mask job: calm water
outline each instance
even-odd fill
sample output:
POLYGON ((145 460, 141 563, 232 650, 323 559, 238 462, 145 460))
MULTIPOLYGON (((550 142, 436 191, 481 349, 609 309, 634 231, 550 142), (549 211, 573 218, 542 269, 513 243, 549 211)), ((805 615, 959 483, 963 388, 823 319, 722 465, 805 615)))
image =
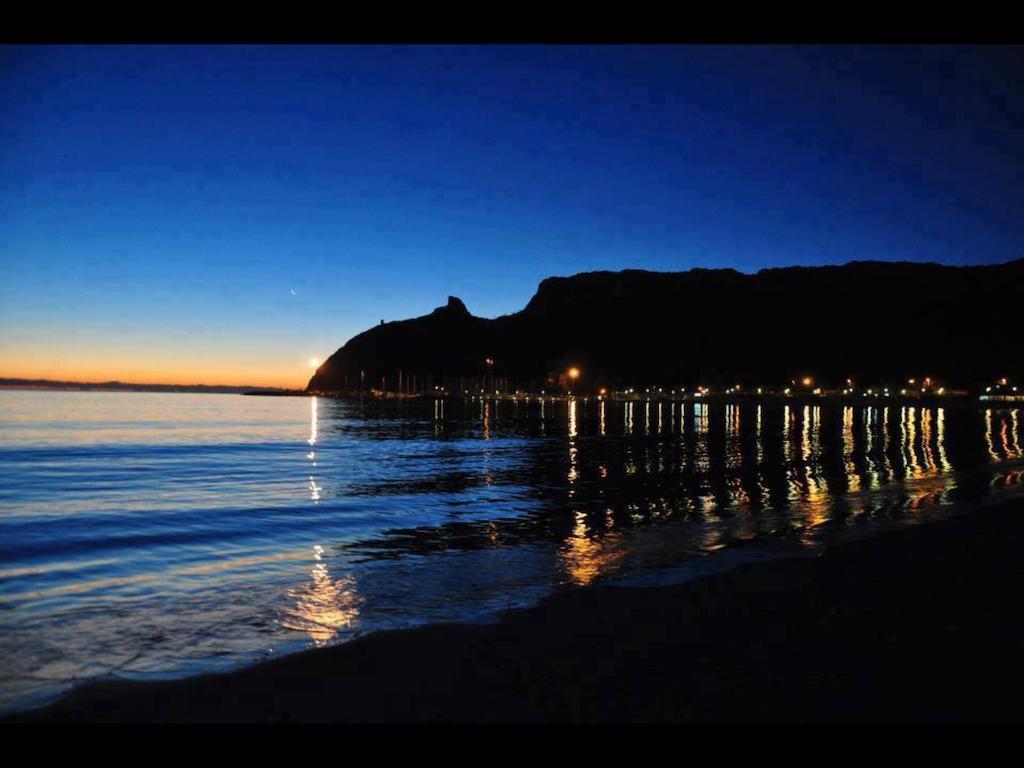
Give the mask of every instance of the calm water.
POLYGON ((633 584, 677 580, 746 559, 814 551, 821 543, 942 516, 957 502, 1024 491, 1024 419, 1020 409, 732 405, 466 402, 379 403, 224 395, 2 391, 0 395, 0 708, 7 711, 44 702, 77 681, 103 676, 160 677, 234 667, 266 656, 345 639, 374 629, 443 620, 486 620, 505 607, 529 603, 553 589, 603 580, 633 584))

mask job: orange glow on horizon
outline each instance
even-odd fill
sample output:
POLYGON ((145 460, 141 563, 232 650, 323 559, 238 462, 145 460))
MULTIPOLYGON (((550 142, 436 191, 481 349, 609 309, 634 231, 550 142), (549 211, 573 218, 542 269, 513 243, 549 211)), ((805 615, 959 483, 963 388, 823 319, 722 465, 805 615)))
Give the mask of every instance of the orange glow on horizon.
POLYGON ((54 360, 12 360, 0 355, 0 378, 78 382, 90 384, 113 382, 138 385, 154 385, 161 384, 181 386, 203 385, 216 386, 242 386, 304 389, 313 372, 308 365, 297 364, 276 366, 261 365, 242 361, 232 365, 227 362, 204 361, 193 364, 173 364, 161 365, 155 361, 149 365, 111 362, 106 364, 56 356, 54 360))

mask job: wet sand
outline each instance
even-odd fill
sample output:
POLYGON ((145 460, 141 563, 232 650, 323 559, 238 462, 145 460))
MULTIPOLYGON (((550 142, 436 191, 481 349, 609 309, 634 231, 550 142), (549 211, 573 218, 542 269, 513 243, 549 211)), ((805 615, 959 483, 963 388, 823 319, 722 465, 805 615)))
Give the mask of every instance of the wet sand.
POLYGON ((17 721, 208 722, 214 721, 281 722, 850 721, 1020 721, 1024 713, 1024 498, 974 509, 946 521, 917 526, 834 547, 818 557, 745 565, 732 572, 673 587, 637 588, 599 586, 559 593, 528 609, 511 611, 489 625, 442 625, 373 634, 343 645, 295 654, 231 673, 154 683, 112 682, 83 686, 52 706, 12 718, 17 721))

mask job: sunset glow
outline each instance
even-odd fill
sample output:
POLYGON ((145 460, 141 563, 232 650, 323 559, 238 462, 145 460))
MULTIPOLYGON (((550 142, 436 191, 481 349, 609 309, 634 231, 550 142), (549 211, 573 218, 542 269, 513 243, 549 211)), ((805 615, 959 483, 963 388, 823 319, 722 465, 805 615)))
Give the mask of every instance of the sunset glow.
POLYGON ((261 357, 225 354, 221 351, 197 349, 188 354, 182 351, 145 351, 135 354, 116 349, 58 346, 44 351, 2 344, 0 348, 0 377, 98 383, 113 381, 137 384, 208 385, 301 388, 308 382, 310 368, 318 368, 310 357, 308 365, 296 364, 293 354, 283 352, 261 357))

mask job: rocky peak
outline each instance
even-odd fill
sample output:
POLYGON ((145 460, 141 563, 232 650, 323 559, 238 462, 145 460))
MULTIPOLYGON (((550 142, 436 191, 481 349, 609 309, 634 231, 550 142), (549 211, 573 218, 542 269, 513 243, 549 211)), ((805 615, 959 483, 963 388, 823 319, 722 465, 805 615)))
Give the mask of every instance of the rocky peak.
POLYGON ((462 315, 469 316, 470 314, 462 300, 454 296, 448 296, 447 304, 434 310, 434 314, 441 314, 462 315))

